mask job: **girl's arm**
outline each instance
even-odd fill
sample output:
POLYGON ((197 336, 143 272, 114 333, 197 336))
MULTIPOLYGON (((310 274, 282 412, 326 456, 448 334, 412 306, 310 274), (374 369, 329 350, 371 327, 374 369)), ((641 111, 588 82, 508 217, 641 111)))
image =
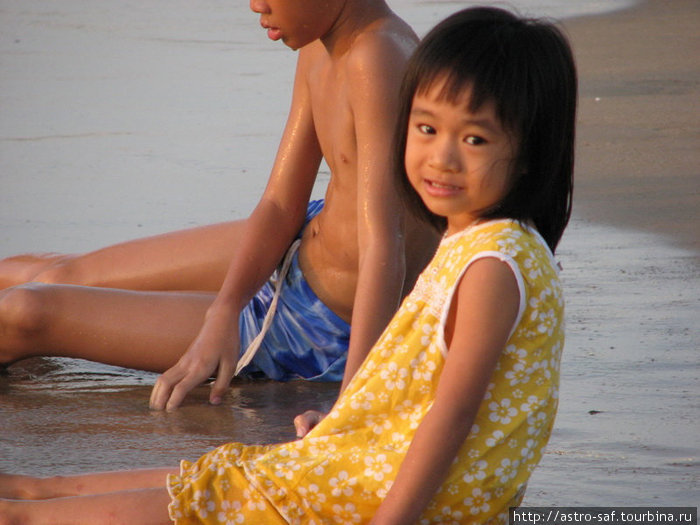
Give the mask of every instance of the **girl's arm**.
POLYGON ((210 402, 217 404, 225 392, 234 374, 240 351, 239 338, 230 335, 238 332, 238 317, 241 311, 272 273, 303 224, 309 199, 322 157, 313 122, 309 92, 305 82, 308 59, 306 50, 302 50, 299 55, 290 112, 268 183, 261 200, 245 223, 245 228, 221 289, 207 313, 200 333, 180 360, 157 380, 151 396, 151 407, 157 409, 177 407, 189 391, 216 373, 217 377, 210 394, 210 402))
POLYGON ((517 316, 519 305, 518 285, 511 269, 498 259, 490 257, 478 260, 470 265, 458 286, 449 313, 445 330, 445 339, 449 350, 433 405, 419 426, 393 485, 372 521, 372 525, 407 524, 416 522, 444 480, 459 450, 469 433, 501 352, 505 345, 517 316))

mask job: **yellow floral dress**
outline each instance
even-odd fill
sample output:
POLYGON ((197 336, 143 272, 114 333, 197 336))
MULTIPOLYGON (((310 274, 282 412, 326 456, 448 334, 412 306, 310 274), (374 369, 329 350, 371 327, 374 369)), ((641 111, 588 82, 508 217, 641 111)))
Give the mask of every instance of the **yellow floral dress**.
POLYGON ((447 523, 507 523, 508 507, 519 504, 529 477, 540 458, 551 431, 557 404, 560 357, 564 341, 563 301, 556 263, 540 235, 509 219, 485 222, 443 239, 436 254, 366 360, 328 416, 303 439, 280 445, 249 446, 233 443, 219 447, 193 463, 183 462, 180 476, 171 476, 167 483, 173 499, 169 509, 175 523, 238 524, 357 524, 369 521, 391 487, 414 434, 432 404, 447 351, 443 332, 453 292, 469 264, 480 257, 496 257, 511 266, 520 290, 520 312, 512 334, 500 358, 472 428, 445 481, 421 517, 420 524, 447 523))

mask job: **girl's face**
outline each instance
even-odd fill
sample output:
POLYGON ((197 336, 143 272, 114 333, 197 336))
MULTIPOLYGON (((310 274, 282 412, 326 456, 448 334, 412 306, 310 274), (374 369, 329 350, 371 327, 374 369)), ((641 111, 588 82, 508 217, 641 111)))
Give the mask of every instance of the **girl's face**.
POLYGON ((414 97, 409 117, 405 161, 406 171, 410 182, 429 210, 436 214, 447 218, 447 235, 464 229, 479 218, 483 212, 501 201, 509 189, 517 145, 512 135, 504 130, 496 115, 493 103, 485 102, 475 113, 469 110, 471 88, 465 89, 462 96, 454 103, 440 97, 444 82, 437 81, 427 92, 414 97))
POLYGON ((281 40, 289 47, 295 50, 323 36, 329 31, 343 6, 343 0, 250 0, 250 9, 260 15, 260 22, 263 28, 267 30, 268 37, 273 40, 281 40))

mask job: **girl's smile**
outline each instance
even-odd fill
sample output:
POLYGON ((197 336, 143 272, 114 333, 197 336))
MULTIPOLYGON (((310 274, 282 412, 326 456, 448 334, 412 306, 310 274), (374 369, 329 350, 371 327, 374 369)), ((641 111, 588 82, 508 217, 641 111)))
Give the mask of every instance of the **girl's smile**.
POLYGON ((505 130, 496 116, 493 103, 488 101, 475 111, 470 110, 471 89, 467 88, 458 100, 452 101, 443 96, 444 82, 437 81, 427 92, 415 94, 409 118, 405 162, 409 181, 432 212, 447 218, 449 234, 463 229, 501 201, 510 187, 516 145, 512 135, 505 130))

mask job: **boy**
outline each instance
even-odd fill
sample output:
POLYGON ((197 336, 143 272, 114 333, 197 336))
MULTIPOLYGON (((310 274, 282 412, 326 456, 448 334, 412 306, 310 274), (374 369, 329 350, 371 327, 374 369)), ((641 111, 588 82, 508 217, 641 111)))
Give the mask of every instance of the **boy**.
POLYGON ((218 404, 235 371, 239 356, 260 329, 269 304, 274 303, 268 340, 288 342, 281 345, 264 340, 249 369, 276 379, 301 377, 343 381, 344 388, 430 256, 435 245, 434 235, 422 226, 404 221, 392 184, 390 148, 398 89, 405 62, 418 41, 412 30, 391 11, 383 0, 250 0, 268 37, 300 50, 289 117, 265 192, 248 220, 183 231, 118 245, 82 256, 44 259, 33 257, 15 258, 5 262, 5 268, 20 269, 24 280, 44 282, 17 286, 0 293, 0 363, 40 354, 79 357, 117 365, 165 372, 157 381, 150 399, 153 409, 176 408, 190 390, 216 372, 209 400, 218 404), (322 157, 332 172, 322 209, 307 205, 322 157), (284 258, 287 272, 279 301, 273 301, 274 283, 265 284, 284 258), (346 352, 350 321, 354 329, 346 352), (301 237, 295 254, 294 238, 301 237), (308 337, 319 343, 310 348, 308 337))

